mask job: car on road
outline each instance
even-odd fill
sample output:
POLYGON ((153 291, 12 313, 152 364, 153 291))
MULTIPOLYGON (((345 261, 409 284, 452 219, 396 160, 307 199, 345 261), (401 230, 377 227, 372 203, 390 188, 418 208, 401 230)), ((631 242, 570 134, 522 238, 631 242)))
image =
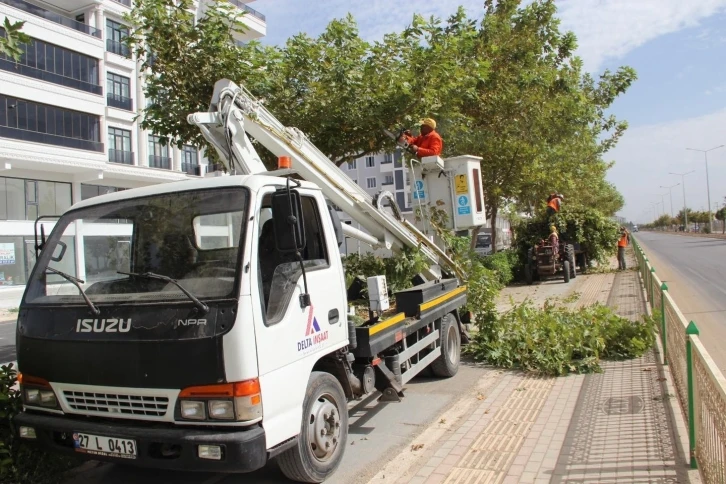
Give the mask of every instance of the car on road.
POLYGON ((634 225, 633 228, 633 232, 638 232, 639 230, 637 225, 634 225))

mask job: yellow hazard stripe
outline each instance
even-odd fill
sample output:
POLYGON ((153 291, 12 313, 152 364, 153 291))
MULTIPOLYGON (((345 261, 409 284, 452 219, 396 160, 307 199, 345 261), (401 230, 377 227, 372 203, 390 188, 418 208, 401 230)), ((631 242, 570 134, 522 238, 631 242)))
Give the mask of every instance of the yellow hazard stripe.
POLYGON ((467 290, 467 286, 463 286, 432 300, 425 303, 419 304, 420 312, 426 311, 426 310, 438 305, 462 293, 467 290))
POLYGON ((369 328, 369 335, 373 335, 398 323, 405 319, 405 313, 401 312, 390 318, 374 326, 369 328))

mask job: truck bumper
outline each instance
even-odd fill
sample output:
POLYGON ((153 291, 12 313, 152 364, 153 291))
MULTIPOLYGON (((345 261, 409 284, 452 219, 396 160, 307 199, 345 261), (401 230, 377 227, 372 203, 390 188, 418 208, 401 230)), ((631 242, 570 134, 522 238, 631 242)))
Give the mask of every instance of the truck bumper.
POLYGON ((257 426, 243 430, 236 428, 199 429, 192 427, 171 428, 155 426, 154 422, 145 427, 134 422, 102 423, 86 421, 69 417, 22 412, 13 419, 16 430, 21 426, 35 428, 36 439, 23 439, 26 443, 38 445, 52 451, 75 455, 82 458, 153 468, 176 470, 222 472, 249 472, 262 468, 267 462, 266 442, 264 429, 257 426), (72 435, 77 432, 123 439, 136 440, 137 458, 125 458, 95 455, 76 451, 73 445, 72 435), (198 445, 214 445, 222 447, 221 460, 200 459, 198 455, 198 445))

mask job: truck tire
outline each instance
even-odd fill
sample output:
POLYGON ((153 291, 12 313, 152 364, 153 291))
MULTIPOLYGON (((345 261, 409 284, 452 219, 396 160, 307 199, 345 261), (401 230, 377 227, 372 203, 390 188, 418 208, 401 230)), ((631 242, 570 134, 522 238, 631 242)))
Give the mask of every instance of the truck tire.
POLYGON ((440 337, 441 355, 431 363, 431 368, 434 375, 440 377, 453 377, 458 371, 460 361, 461 343, 461 337, 457 322, 453 315, 449 313, 443 316, 441 323, 441 332, 440 337))
POLYGON ((296 445, 281 454, 278 458, 279 467, 287 478, 297 482, 314 483, 322 482, 335 472, 342 459, 346 445, 348 433, 348 416, 347 403, 343 389, 336 378, 326 372, 313 372, 310 377, 303 404, 303 415, 300 434, 296 445))
POLYGON ((569 284, 570 280, 570 262, 566 259, 563 264, 564 282, 569 284))
POLYGON ((565 255, 565 261, 569 261, 570 269, 570 278, 572 279, 576 278, 575 250, 573 245, 569 244, 564 246, 565 255))

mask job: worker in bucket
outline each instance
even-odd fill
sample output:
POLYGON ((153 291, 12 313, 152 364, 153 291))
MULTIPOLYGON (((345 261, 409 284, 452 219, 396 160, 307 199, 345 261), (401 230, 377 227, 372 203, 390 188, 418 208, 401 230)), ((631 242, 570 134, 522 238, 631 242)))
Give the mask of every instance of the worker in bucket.
POLYGON ((404 132, 399 141, 407 141, 409 144, 409 149, 420 159, 429 156, 437 156, 441 155, 443 148, 443 141, 440 135, 435 131, 436 127, 436 123, 434 119, 428 118, 420 120, 420 135, 414 138, 411 134, 410 129, 404 132))

